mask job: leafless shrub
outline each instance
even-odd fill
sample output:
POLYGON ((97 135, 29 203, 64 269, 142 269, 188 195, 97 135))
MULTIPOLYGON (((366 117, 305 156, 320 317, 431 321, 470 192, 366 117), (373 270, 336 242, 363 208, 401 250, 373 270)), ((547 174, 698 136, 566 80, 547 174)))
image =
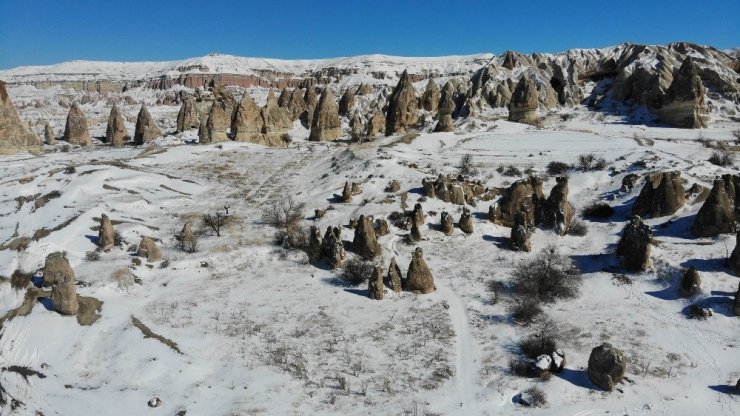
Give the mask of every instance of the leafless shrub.
POLYGON ((99 250, 91 250, 93 251, 88 251, 85 256, 86 260, 91 261, 96 261, 100 260, 100 254, 99 250))
POLYGON ((708 161, 713 164, 719 166, 724 167, 731 166, 733 162, 732 156, 730 152, 726 150, 717 151, 713 152, 708 161))
POLYGON ((588 227, 585 222, 584 222, 579 218, 574 218, 571 223, 568 229, 568 234, 575 236, 586 236, 588 233, 588 227))
POLYGON ((363 283, 367 282, 373 271, 374 267, 373 263, 364 260, 358 257, 354 257, 345 262, 340 275, 340 279, 347 284, 353 286, 357 286, 363 283))
POLYGON ((539 387, 533 386, 524 391, 528 398, 527 404, 532 407, 541 407, 547 405, 547 398, 545 393, 539 387))
POLYGON ((261 219, 265 223, 278 228, 284 228, 299 223, 304 217, 304 212, 303 212, 305 205, 301 203, 297 203, 292 197, 288 195, 275 202, 263 210, 261 219))
POLYGON ((580 272, 569 257, 561 255, 554 246, 547 246, 535 258, 523 261, 516 266, 513 272, 513 291, 524 296, 538 299, 543 302, 552 302, 560 298, 571 298, 577 296, 581 281, 580 272))
POLYGON ((604 170, 608 164, 604 158, 600 158, 590 152, 589 154, 583 154, 578 156, 578 160, 577 165, 580 170, 584 172, 591 171, 604 170))
POLYGON ((544 354, 550 354, 557 349, 557 339, 560 333, 559 326, 554 320, 542 314, 532 325, 533 331, 525 338, 519 342, 519 346, 523 354, 532 359, 544 354))
POLYGON ((535 298, 524 298, 526 299, 518 300, 509 306, 508 310, 514 322, 518 324, 526 326, 532 323, 537 317, 541 315, 543 311, 538 300, 535 298))
POLYGON ((499 166, 501 167, 497 168, 497 172, 503 175, 503 176, 512 177, 517 177, 522 175, 522 173, 519 169, 512 165, 507 166, 509 167, 499 166))
POLYGON ((519 358, 512 358, 509 362, 509 369, 512 374, 521 377, 536 377, 537 373, 531 361, 519 358))
POLYGON ((229 217, 220 212, 216 212, 215 214, 204 213, 202 217, 202 222, 204 227, 211 230, 216 233, 216 235, 220 237, 221 230, 223 226, 227 224, 229 217))
POLYGON ((134 284, 134 279, 129 269, 125 267, 116 269, 112 272, 111 276, 112 280, 118 284, 119 288, 124 289, 130 288, 134 284))
POLYGON ((615 212, 613 207, 606 203, 596 201, 583 208, 581 212, 584 217, 589 218, 596 218, 603 219, 610 218, 615 212))
POLYGON ((563 162, 555 161, 550 161, 547 166, 547 173, 552 176, 566 174, 570 168, 569 165, 563 162))
POLYGON ((463 175, 473 175, 477 174, 477 169, 474 168, 473 163, 473 154, 466 154, 461 157, 460 164, 456 167, 459 169, 459 173, 463 175))

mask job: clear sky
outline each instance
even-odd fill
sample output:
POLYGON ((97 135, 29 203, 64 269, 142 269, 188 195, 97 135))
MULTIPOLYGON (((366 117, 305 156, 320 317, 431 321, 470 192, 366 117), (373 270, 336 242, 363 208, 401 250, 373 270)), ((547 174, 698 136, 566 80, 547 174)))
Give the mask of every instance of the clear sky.
POLYGON ((321 58, 375 53, 412 56, 428 56, 485 52, 499 53, 509 49, 525 52, 556 52, 572 48, 602 47, 625 42, 656 44, 682 40, 721 48, 740 47, 740 0, 606 1, 590 0, 560 1, 376 0, 233 1, 211 0, 166 2, 157 0, 0 0, 0 68, 55 63, 74 59, 131 61, 180 59, 214 53, 277 58, 321 58))

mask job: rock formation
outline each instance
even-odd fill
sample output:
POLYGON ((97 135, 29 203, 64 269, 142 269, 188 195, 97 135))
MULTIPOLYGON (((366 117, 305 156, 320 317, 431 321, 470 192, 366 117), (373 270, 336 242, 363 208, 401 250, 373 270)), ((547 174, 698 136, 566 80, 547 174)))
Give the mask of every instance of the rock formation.
POLYGON ((262 133, 263 127, 263 120, 260 109, 247 91, 245 91, 237 107, 236 113, 231 124, 231 132, 234 136, 234 141, 245 142, 249 142, 261 144, 265 144, 262 133))
POLYGON ((152 238, 148 237, 142 237, 137 252, 137 256, 142 257, 146 257, 148 263, 159 261, 162 259, 160 250, 156 243, 152 238))
POLYGON ((327 229, 322 242, 321 251, 323 257, 327 259, 327 262, 332 269, 335 269, 341 266, 346 254, 341 240, 341 234, 339 228, 329 226, 327 229))
MULTIPOLYGON (((734 303, 733 305, 734 313, 736 316, 740 316, 740 284, 737 291, 735 295, 734 303)), ((740 385, 740 380, 738 384, 740 385)))
POLYGON ((389 99, 386 117, 386 137, 398 133, 403 133, 417 125, 418 121, 418 105, 415 91, 410 76, 405 69, 389 99))
POLYGON ((194 129, 199 127, 201 119, 195 100, 192 98, 186 98, 183 102, 177 116, 176 127, 178 132, 182 132, 190 129, 194 129))
POLYGON ((368 121, 366 131, 365 133, 368 138, 373 138, 379 135, 385 134, 386 119, 382 112, 378 111, 375 111, 368 121))
POLYGON ((418 242, 422 240, 421 230, 420 232, 419 226, 416 222, 412 221, 411 229, 410 232, 409 236, 411 240, 411 241, 418 242))
POLYGON ((54 252, 47 255, 42 275, 42 282, 43 286, 50 286, 67 278, 75 279, 75 274, 64 252, 54 252))
POLYGON ((134 139, 134 145, 142 145, 154 140, 162 135, 161 131, 152 118, 145 104, 142 104, 141 108, 138 114, 135 130, 134 139))
POLYGON ((106 214, 102 214, 99 228, 98 241, 98 247, 102 250, 108 250, 112 248, 115 244, 115 232, 112 223, 109 218, 106 214))
POLYGON ((341 135, 341 125, 338 112, 337 104, 333 94, 330 88, 326 87, 322 93, 317 106, 313 113, 313 119, 311 124, 309 140, 314 141, 330 141, 338 139, 341 135))
POLYGON ((90 145, 91 141, 90 135, 88 129, 88 124, 86 118, 78 104, 75 102, 70 109, 67 117, 64 134, 63 138, 70 144, 84 146, 90 145))
POLYGON ((283 88, 278 98, 278 106, 282 108, 287 111, 288 110, 288 106, 290 99, 290 95, 291 95, 287 88, 283 88))
POLYGON ((305 118, 302 123, 309 129, 313 121, 314 112, 318 103, 318 97, 313 87, 309 86, 306 90, 304 97, 304 102, 306 106, 305 118))
POLYGON ((735 247, 730 256, 728 260, 727 265, 735 274, 736 276, 740 276, 740 231, 737 232, 736 239, 736 243, 735 247))
POLYGON ((699 274, 697 270, 693 265, 684 273, 680 282, 679 291, 679 295, 682 297, 690 297, 695 295, 699 293, 701 289, 701 279, 699 274))
MULTIPOLYGON (((36 136, 21 119, 8 95, 5 82, 0 81, 0 151, 5 152, 14 152, 25 149, 29 146, 40 145, 36 136)), ((89 143, 89 134, 86 139, 89 143)))
POLYGON ((229 131, 235 110, 238 106, 235 99, 228 91, 222 89, 214 92, 215 99, 212 103, 205 122, 204 136, 200 138, 200 142, 204 144, 229 141, 229 131))
POLYGON ((648 175, 645 179, 645 185, 634 203, 632 211, 633 215, 659 217, 673 214, 685 205, 685 194, 681 177, 680 172, 676 171, 672 172, 659 172, 648 175))
POLYGON ((377 236, 383 236, 388 234, 389 232, 389 227, 388 223, 385 219, 381 218, 374 220, 374 227, 376 235, 377 236))
POLYGON ((352 199, 352 188, 349 182, 345 182, 342 193, 341 200, 342 203, 351 203, 352 199))
POLYGON ((118 148, 123 147, 125 143, 127 135, 123 117, 117 105, 114 104, 109 115, 106 130, 106 142, 112 146, 118 148))
POLYGON ((413 223, 418 225, 422 225, 425 221, 425 217, 422 205, 420 203, 416 203, 412 212, 411 217, 413 223))
POLYGON ((363 125, 362 120, 359 115, 359 113, 355 112, 350 120, 349 124, 350 130, 350 136, 352 140, 360 140, 363 133, 363 125))
POLYGON ((261 109, 262 125, 262 133, 264 142, 273 147, 286 147, 290 140, 289 132, 292 127, 292 116, 279 106, 276 98, 272 90, 268 95, 266 105, 261 109))
POLYGON ((437 111, 440 101, 440 90, 438 86, 434 80, 429 79, 426 86, 424 91, 420 100, 420 107, 427 111, 432 112, 437 111))
POLYGON ((710 237, 725 233, 729 233, 734 231, 736 218, 733 202, 728 196, 724 180, 719 178, 714 181, 713 187, 709 195, 697 214, 691 229, 691 233, 697 237, 710 237))
POLYGON ((290 113, 292 120, 297 120, 303 116, 304 118, 307 111, 307 106, 304 100, 304 93, 298 88, 294 88, 290 95, 289 100, 285 109, 290 113))
POLYGON ((426 294, 431 293, 436 290, 433 276, 426 263, 423 258, 423 254, 422 249, 417 247, 413 253, 411 262, 408 269, 406 283, 406 289, 410 291, 417 291, 426 294))
POLYGON ((375 300, 382 300, 384 295, 383 273, 381 269, 378 265, 375 265, 371 276, 368 282, 368 298, 375 300))
POLYGON ((349 117, 351 113, 352 113, 354 109, 355 99, 355 95, 353 91, 348 87, 344 92, 340 99, 338 106, 338 114, 342 116, 349 117))
POLYGON ((310 227, 308 244, 306 246, 306 252, 309 258, 310 263, 318 260, 321 256, 322 239, 321 235, 320 230, 315 224, 310 227))
POLYGON ((531 252, 530 232, 527 220, 527 215, 526 211, 517 211, 514 216, 514 223, 510 233, 511 246, 513 250, 531 252))
POLYGON ((381 248, 377 241, 374 229, 370 218, 361 215, 358 220, 358 225, 355 231, 352 247, 355 252, 366 260, 371 260, 381 254, 381 248))
POLYGON ((644 224, 639 216, 633 216, 631 220, 624 229, 623 234, 617 246, 617 255, 623 258, 622 262, 624 267, 630 271, 644 271, 650 266, 650 259, 652 231, 648 225, 644 224))
POLYGON ((633 173, 629 173, 623 177, 620 190, 623 192, 631 192, 638 181, 640 177, 639 175, 633 173))
POLYGON ((467 234, 471 234, 473 231, 473 227, 472 216, 470 210, 466 207, 464 207, 461 216, 459 220, 458 225, 461 230, 467 234))
POLYGON ((76 315, 79 309, 79 305, 75 285, 75 278, 74 274, 70 275, 66 274, 62 274, 57 277, 56 281, 52 286, 51 297, 52 303, 56 311, 63 315, 76 315))
POLYGON ((194 236, 189 222, 186 222, 180 232, 177 236, 177 238, 180 242, 182 246, 186 247, 191 246, 194 241, 194 236))
POLYGON ((454 132, 454 125, 453 114, 456 108, 454 87, 451 81, 448 81, 444 86, 438 106, 438 122, 434 130, 436 132, 454 132))
MULTIPOLYGON (((47 122, 44 127, 44 135, 45 143, 48 145, 56 145, 57 141, 56 140, 56 134, 53 129, 49 124, 48 122, 47 122)), ((4 133, 0 132, 0 136, 4 133)))
POLYGON ((616 385, 621 382, 625 374, 627 366, 627 362, 623 352, 608 343, 605 343, 593 349, 589 357, 587 374, 590 380, 597 386, 605 390, 609 391, 613 390, 616 385))
POLYGON ((705 104, 705 91, 699 74, 699 70, 693 58, 689 56, 683 62, 657 108, 651 108, 659 117, 660 121, 673 127, 686 128, 700 128, 707 127, 706 117, 703 115, 706 111, 705 104))
POLYGON ((490 200, 493 196, 488 188, 485 188, 480 181, 473 182, 467 180, 461 176, 454 178, 440 174, 436 179, 424 178, 422 181, 423 192, 426 197, 433 198, 437 198, 443 201, 459 205, 463 205, 467 203, 473 203, 474 200, 479 197, 484 200, 490 200))
POLYGON ((444 234, 449 236, 453 234, 454 230, 454 223, 453 219, 451 215, 444 211, 440 214, 441 224, 441 229, 444 234))
POLYGON ((516 86, 512 95, 511 101, 509 105, 509 121, 518 122, 529 124, 537 124, 537 119, 538 99, 536 83, 533 79, 526 76, 522 76, 516 86))
POLYGON ((556 177, 556 184, 551 191, 550 195, 545 202, 543 223, 545 228, 552 229, 559 235, 564 235, 568 232, 574 213, 574 208, 568 200, 568 177, 556 177))
POLYGON ((390 289, 397 293, 401 292, 403 288, 403 280, 401 270, 396 261, 394 256, 391 261, 385 283, 390 289))
POLYGON ((526 215, 527 224, 532 225, 539 224, 542 220, 545 201, 544 194, 542 188, 542 179, 535 177, 516 181, 508 188, 503 192, 502 196, 493 207, 492 216, 495 222, 511 228, 514 224, 514 214, 520 211, 524 211, 526 215))

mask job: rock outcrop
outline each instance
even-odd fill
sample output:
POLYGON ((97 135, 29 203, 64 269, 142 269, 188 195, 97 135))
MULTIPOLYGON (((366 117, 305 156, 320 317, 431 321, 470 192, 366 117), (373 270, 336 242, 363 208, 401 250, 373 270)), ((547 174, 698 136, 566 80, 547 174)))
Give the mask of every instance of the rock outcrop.
MULTIPOLYGON (((53 129, 49 124, 48 122, 47 122, 44 127, 44 135, 45 143, 48 145, 56 145, 57 143, 56 138, 56 134, 53 129)), ((0 138, 3 133, 1 131, 0 133, 0 138)))
POLYGON ((472 216, 470 210, 466 207, 464 207, 459 220, 458 225, 461 230, 467 234, 473 233, 473 227, 472 216))
POLYGON ((66 257, 66 252, 54 252, 47 255, 42 274, 42 282, 43 286, 51 286, 54 284, 67 278, 75 279, 75 273, 66 257))
POLYGON ((526 76, 522 76, 517 84, 512 96, 509 106, 509 121, 517 122, 535 125, 538 121, 537 119, 538 99, 536 83, 533 79, 526 76))
POLYGON ((355 103, 355 95, 351 88, 347 88, 344 92, 339 101, 338 108, 338 114, 342 116, 349 117, 352 113, 354 109, 355 103))
POLYGON ((680 282, 679 291, 679 295, 682 297, 690 297, 695 295, 699 293, 701 289, 701 279, 696 267, 692 266, 684 273, 680 282))
POLYGON ((304 118, 307 111, 307 106, 304 100, 304 94, 302 90, 298 88, 294 88, 290 95, 289 101, 284 108, 288 111, 291 116, 292 120, 296 120, 301 118, 303 116, 304 118))
POLYGON ((445 235, 452 235, 454 231, 454 221, 451 215, 444 211, 440 214, 441 230, 445 235))
POLYGON ((115 148, 119 148, 124 146, 127 136, 124 119, 117 105, 114 104, 109 115, 106 130, 106 142, 115 148))
POLYGON ((370 218, 361 215, 358 220, 358 225, 355 231, 354 237, 352 245, 354 251, 359 255, 365 259, 370 260, 381 254, 381 248, 377 241, 374 229, 370 218))
POLYGON ((736 276, 740 276, 740 230, 736 236, 736 243, 735 247, 730 256, 728 260, 727 265, 735 274, 736 276))
MULTIPOLYGON (((204 144, 228 141, 232 119, 238 105, 233 96, 227 90, 219 89, 214 92, 215 99, 212 103, 206 118, 202 137, 199 133, 200 143, 204 144)), ((203 123, 203 117, 200 122, 203 123)))
POLYGON ((621 382, 624 377, 627 366, 627 361, 622 351, 614 347, 608 343, 605 343, 593 349, 588 360, 588 369, 587 373, 590 380, 597 386, 605 390, 609 391, 613 390, 616 385, 621 382))
POLYGON ((155 241, 149 237, 143 237, 138 245, 137 256, 141 257, 145 257, 149 263, 150 263, 162 260, 161 252, 155 241))
POLYGON ((292 116, 278 105, 277 99, 271 89, 266 104, 261 110, 262 124, 262 131, 264 143, 270 146, 277 147, 285 147, 290 141, 289 132, 292 127, 292 116))
POLYGON ((374 220, 374 227, 376 235, 377 236, 383 236, 388 234, 389 232, 389 226, 387 221, 383 218, 379 218, 374 220))
POLYGON ((389 266, 388 272, 385 283, 390 289, 399 294, 403 289, 403 281, 400 267, 398 266, 396 261, 396 257, 393 257, 389 266))
POLYGON ((352 187, 350 183, 351 182, 345 182, 345 184, 342 191, 341 200, 342 203, 351 203, 352 199, 352 187))
POLYGON ((526 211, 517 211, 514 216, 514 222, 510 236, 511 248, 516 251, 531 252, 530 231, 527 221, 527 215, 526 211))
POLYGON ((433 79, 429 79, 420 100, 420 107, 426 111, 432 112, 437 111, 440 101, 440 95, 441 95, 439 87, 433 79))
POLYGON ((680 172, 674 171, 672 172, 660 172, 647 175, 645 179, 645 185, 634 203, 632 211, 633 215, 659 217, 673 214, 685 205, 685 194, 680 172))
POLYGON ((311 123, 309 140, 314 141, 330 141, 338 139, 341 135, 341 125, 338 112, 337 104, 333 94, 330 88, 326 87, 322 93, 317 106, 313 114, 313 119, 311 123))
POLYGON ((467 203, 473 203, 476 198, 480 198, 484 200, 489 200, 493 198, 492 191, 484 187, 480 181, 473 182, 468 180, 461 176, 454 178, 448 175, 439 174, 436 179, 428 178, 424 178, 422 181, 423 192, 426 197, 433 198, 437 198, 445 202, 450 202, 457 205, 464 205, 467 203))
POLYGON ((381 268, 377 265, 375 265, 371 276, 368 282, 368 298, 375 300, 382 300, 384 296, 384 292, 383 275, 381 268))
POLYGON ((421 203, 416 203, 413 210, 411 214, 411 219, 414 224, 420 225, 424 224, 425 220, 425 215, 421 203))
POLYGON ((154 140, 162 135, 161 131, 154 121, 145 104, 142 104, 141 108, 138 114, 135 130, 134 139, 134 145, 142 145, 154 140))
POLYGON ((352 140, 360 140, 363 133, 363 125, 362 120, 357 112, 355 112, 350 120, 349 124, 350 130, 350 136, 352 140))
POLYGON ((693 58, 689 56, 684 60, 664 96, 657 107, 650 108, 658 115, 660 121, 673 127, 684 128, 702 128, 707 127, 705 101, 705 90, 699 75, 699 69, 693 58))
POLYGON ((422 240, 422 237, 420 229, 418 224, 417 223, 412 221, 411 228, 409 236, 412 242, 418 242, 422 240))
POLYGON ((91 140, 88 128, 88 123, 86 118, 79 105, 75 102, 70 109, 66 121, 65 130, 63 138, 69 143, 73 145, 87 146, 91 144, 91 140))
POLYGON ((366 129, 365 134, 368 138, 373 138, 379 135, 385 134, 386 119, 382 112, 376 110, 368 120, 366 129))
POLYGON ((652 231, 648 225, 644 224, 639 216, 633 216, 625 228, 617 247, 617 255, 622 257, 622 263, 625 268, 630 271, 646 271, 650 264, 650 259, 652 231))
POLYGON ((438 121, 434 131, 437 132, 454 132, 454 124, 453 115, 456 109, 455 94, 455 90, 451 81, 448 81, 443 88, 438 106, 438 121))
POLYGON ((188 98, 183 101, 177 116, 176 126, 177 132, 183 132, 190 129, 194 129, 199 127, 201 119, 195 100, 192 98, 188 98))
POLYGON ((56 311, 63 315, 75 315, 79 310, 79 305, 75 285, 75 279, 74 275, 60 275, 52 286, 51 297, 52 303, 56 311))
POLYGON ((115 244, 115 232, 111 221, 106 214, 102 214, 100 222, 98 238, 98 247, 102 250, 108 250, 112 248, 115 244))
POLYGON ((28 146, 33 146, 40 145, 38 138, 21 119, 7 92, 5 81, 0 81, 0 152, 12 153, 27 149, 28 146))
POLYGON ((315 109, 318 104, 318 97, 313 87, 309 86, 306 90, 304 97, 304 102, 306 106, 306 110, 304 114, 305 118, 306 119, 302 119, 303 124, 309 129, 313 121, 314 113, 315 109))
POLYGON ((308 243, 305 250, 308 256, 310 262, 314 262, 321 258, 322 237, 319 228, 315 225, 310 226, 309 234, 308 243))
POLYGON ((231 131, 234 136, 234 141, 256 143, 266 145, 263 134, 262 135, 263 125, 263 120, 260 109, 247 91, 245 91, 235 113, 231 126, 231 131))
MULTIPOLYGON (((733 307, 735 316, 740 316, 740 286, 739 284, 738 288, 737 293, 736 291, 733 307)), ((740 381, 738 383, 740 386, 740 381)))
POLYGON ((433 293, 436 289, 433 276, 431 272, 423 258, 423 253, 422 249, 417 247, 413 253, 411 262, 408 269, 406 283, 406 289, 410 291, 417 291, 423 294, 433 293))
POLYGON ((691 233, 697 237, 710 237, 725 233, 730 233, 735 231, 735 225, 736 217, 733 202, 728 195, 726 187, 726 183, 723 179, 719 178, 714 181, 713 187, 709 195, 697 214, 691 228, 691 233))
POLYGON ((520 211, 525 212, 527 224, 534 225, 541 223, 542 220, 545 202, 542 179, 535 177, 519 180, 510 185, 503 193, 501 198, 493 206, 491 216, 494 222, 509 227, 514 227, 514 214, 520 211))
POLYGON ((418 104, 415 90, 408 72, 405 69, 398 82, 389 99, 386 117, 386 129, 385 134, 388 136, 398 133, 403 133, 417 125, 418 121, 418 104))
POLYGON ((333 269, 340 267, 343 262, 346 255, 341 239, 341 233, 339 228, 329 226, 327 229, 322 242, 321 251, 322 256, 326 259, 329 266, 333 269))
POLYGON ((189 222, 186 222, 180 232, 177 236, 177 238, 181 245, 181 247, 192 247, 195 238, 191 227, 189 222))
POLYGON ((564 235, 568 232, 574 213, 574 209, 572 205, 568 200, 568 177, 556 177, 556 184, 551 191, 550 195, 545 202, 543 224, 545 228, 552 229, 559 235, 564 235))

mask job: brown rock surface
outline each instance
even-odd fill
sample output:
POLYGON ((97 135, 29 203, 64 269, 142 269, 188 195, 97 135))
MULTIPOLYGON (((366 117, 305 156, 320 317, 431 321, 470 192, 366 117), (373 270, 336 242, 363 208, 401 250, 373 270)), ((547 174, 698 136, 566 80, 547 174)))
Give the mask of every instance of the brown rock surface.
POLYGON ((327 87, 323 92, 316 108, 313 113, 313 119, 311 124, 309 140, 314 141, 330 141, 338 139, 341 135, 341 125, 339 117, 337 104, 331 89, 327 87))
POLYGON ((67 117, 64 134, 63 138, 70 144, 84 146, 90 145, 91 141, 90 135, 88 129, 87 119, 79 106, 75 101, 70 109, 67 117))
POLYGON ((433 276, 431 272, 423 258, 423 252, 421 248, 416 248, 413 253, 407 274, 407 290, 412 291, 417 291, 426 294, 434 292, 436 289, 433 276))
POLYGON ((117 105, 114 104, 109 115, 106 130, 106 142, 114 147, 119 148, 124 146, 127 136, 124 119, 117 105))
POLYGON ((388 108, 386 116, 386 136, 398 133, 403 133, 417 125, 418 121, 418 104, 415 90, 408 72, 404 70, 394 90, 389 99, 388 108))

